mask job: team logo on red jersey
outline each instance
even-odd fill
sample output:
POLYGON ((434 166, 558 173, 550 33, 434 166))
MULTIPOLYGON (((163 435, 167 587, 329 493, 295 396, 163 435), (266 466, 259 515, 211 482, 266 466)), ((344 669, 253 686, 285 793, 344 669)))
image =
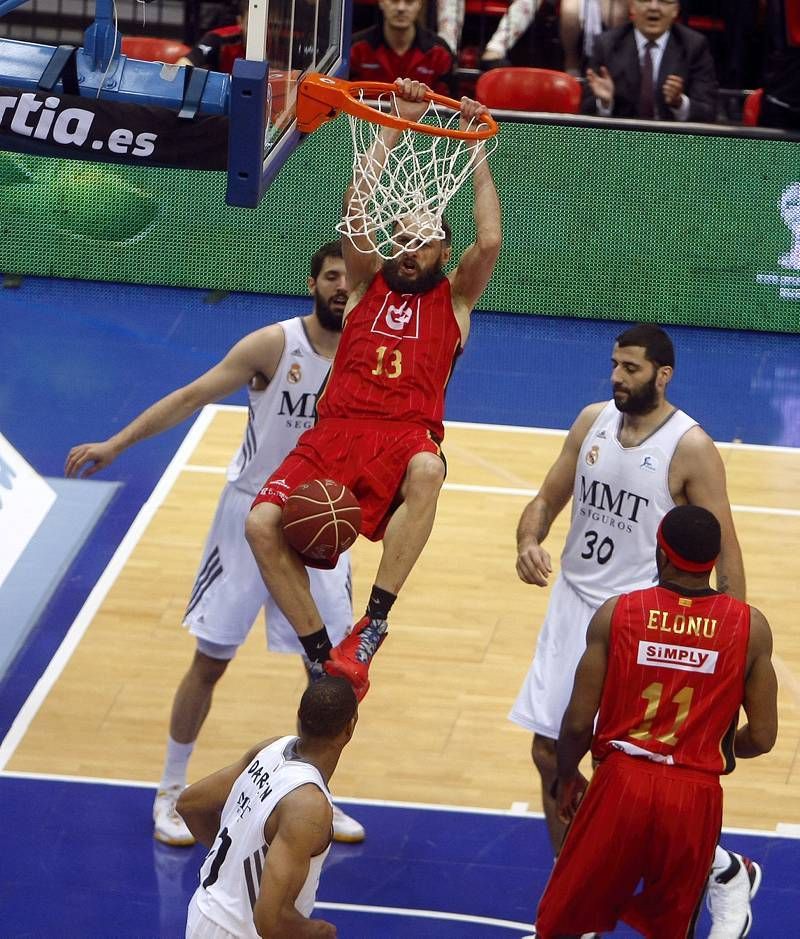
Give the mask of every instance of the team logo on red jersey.
POLYGON ((406 339, 419 339, 419 319, 420 297, 411 294, 397 295, 390 291, 386 295, 374 322, 371 332, 395 338, 401 336, 406 339), (399 295, 399 302, 395 301, 399 295))
POLYGON ((662 643, 655 643, 639 640, 637 663, 643 665, 709 674, 715 673, 719 652, 695 647, 662 643))

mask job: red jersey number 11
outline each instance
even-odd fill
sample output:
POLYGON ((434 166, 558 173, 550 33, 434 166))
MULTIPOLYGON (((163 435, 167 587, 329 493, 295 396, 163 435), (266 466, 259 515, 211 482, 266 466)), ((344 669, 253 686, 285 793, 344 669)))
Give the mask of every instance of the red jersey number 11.
POLYGON ((635 729, 630 732, 629 736, 635 739, 645 740, 654 738, 665 745, 674 746, 677 742, 677 733, 688 717, 694 690, 691 686, 686 686, 679 690, 671 699, 678 708, 673 724, 669 732, 656 736, 650 731, 655 720, 661 704, 661 699, 663 692, 663 685, 659 682, 654 682, 645 689, 640 696, 647 701, 643 722, 635 729))

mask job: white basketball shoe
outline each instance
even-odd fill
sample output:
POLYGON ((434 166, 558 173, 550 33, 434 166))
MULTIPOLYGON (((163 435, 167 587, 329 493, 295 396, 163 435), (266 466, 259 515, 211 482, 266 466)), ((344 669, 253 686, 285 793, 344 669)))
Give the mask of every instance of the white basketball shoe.
POLYGON ((154 836, 160 842, 173 846, 190 846, 195 844, 195 839, 183 819, 176 810, 176 803, 184 787, 179 785, 158 790, 153 806, 154 836))
POLYGON ((739 854, 728 851, 730 865, 718 874, 710 877, 708 881, 706 902, 712 917, 712 928, 708 939, 742 939, 748 935, 752 926, 752 915, 750 903, 761 885, 762 873, 760 865, 739 854))
POLYGON ((339 808, 333 804, 333 829, 334 833, 333 837, 334 841, 344 843, 361 843, 365 838, 365 829, 359 822, 346 814, 339 808))

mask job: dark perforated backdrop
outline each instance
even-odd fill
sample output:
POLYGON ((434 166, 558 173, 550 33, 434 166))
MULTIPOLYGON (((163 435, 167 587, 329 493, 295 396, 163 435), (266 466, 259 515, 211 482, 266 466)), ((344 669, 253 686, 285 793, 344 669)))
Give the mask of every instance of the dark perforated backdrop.
MULTIPOLYGON (((800 332, 800 208, 794 222, 791 202, 800 203, 800 148, 789 142, 506 123, 492 162, 504 210, 504 248, 497 271, 479 306, 502 312, 663 322, 800 332), (797 230, 797 261, 791 256, 797 230), (784 192, 787 210, 779 210, 784 192), (799 183, 794 201, 792 183, 799 183)), ((289 159, 256 211, 225 207, 223 173, 123 167, 0 153, 0 271, 14 273, 289 294, 305 294, 306 261, 318 244, 332 238, 351 161, 350 138, 344 117, 314 133, 289 159)), ((473 237, 469 187, 450 208, 456 252, 473 237)))

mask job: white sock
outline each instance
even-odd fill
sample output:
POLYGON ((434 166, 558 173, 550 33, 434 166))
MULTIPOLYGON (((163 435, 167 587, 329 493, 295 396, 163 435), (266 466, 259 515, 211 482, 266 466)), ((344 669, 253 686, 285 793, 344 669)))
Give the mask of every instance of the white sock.
POLYGON ((164 768, 159 786, 163 789, 179 785, 182 787, 186 787, 188 765, 195 743, 191 742, 185 744, 177 742, 168 736, 164 768))
POLYGON ((731 865, 731 861, 729 853, 718 844, 716 845, 714 859, 712 865, 712 876, 715 876, 725 870, 731 865))

